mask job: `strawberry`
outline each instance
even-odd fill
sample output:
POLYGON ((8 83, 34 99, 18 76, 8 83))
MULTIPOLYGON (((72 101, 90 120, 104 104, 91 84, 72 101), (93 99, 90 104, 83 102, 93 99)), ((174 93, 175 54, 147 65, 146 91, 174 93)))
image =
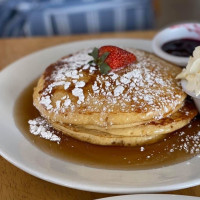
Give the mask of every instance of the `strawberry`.
POLYGON ((127 66, 127 65, 132 63, 137 60, 136 59, 135 55, 129 52, 118 47, 112 46, 102 46, 99 50, 99 57, 102 56, 105 52, 109 52, 109 54, 107 58, 106 58, 104 62, 108 64, 112 69, 115 69, 127 66))
POLYGON ((100 67, 100 70, 101 74, 106 74, 110 71, 116 69, 124 67, 136 61, 136 59, 135 55, 127 51, 115 46, 103 46, 98 49, 96 48, 95 47, 92 53, 88 55, 90 55, 93 56, 94 60, 89 62, 89 63, 93 63, 92 62, 96 64, 100 67))

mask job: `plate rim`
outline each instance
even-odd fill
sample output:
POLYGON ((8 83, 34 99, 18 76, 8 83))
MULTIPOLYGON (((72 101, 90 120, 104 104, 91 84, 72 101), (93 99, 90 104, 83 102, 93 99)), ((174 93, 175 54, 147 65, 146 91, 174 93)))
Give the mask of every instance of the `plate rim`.
POLYGON ((101 198, 95 199, 98 200, 120 200, 118 199, 123 200, 134 200, 135 198, 137 199, 142 198, 146 200, 151 200, 155 198, 155 197, 159 198, 163 198, 163 196, 165 200, 166 200, 165 197, 167 197, 167 199, 174 200, 180 200, 181 197, 184 200, 192 200, 194 199, 195 200, 200 198, 196 196, 185 195, 173 194, 132 194, 130 195, 124 195, 116 196, 101 198))

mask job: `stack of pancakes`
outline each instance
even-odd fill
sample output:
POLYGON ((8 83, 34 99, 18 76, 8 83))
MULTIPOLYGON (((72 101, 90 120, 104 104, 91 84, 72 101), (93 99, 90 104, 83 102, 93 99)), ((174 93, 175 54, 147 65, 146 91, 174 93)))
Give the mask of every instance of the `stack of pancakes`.
POLYGON ((55 129, 61 131, 65 134, 82 141, 100 145, 116 145, 131 146, 149 144, 157 141, 172 132, 183 127, 190 122, 197 112, 192 102, 186 102, 186 95, 182 90, 179 82, 174 78, 182 71, 179 67, 166 62, 150 53, 134 49, 126 49, 134 54, 138 58, 136 62, 123 68, 111 72, 106 75, 101 75, 98 67, 93 64, 87 64, 93 58, 87 54, 93 50, 89 48, 65 57, 54 63, 47 68, 40 78, 37 85, 34 90, 33 99, 34 105, 55 129))

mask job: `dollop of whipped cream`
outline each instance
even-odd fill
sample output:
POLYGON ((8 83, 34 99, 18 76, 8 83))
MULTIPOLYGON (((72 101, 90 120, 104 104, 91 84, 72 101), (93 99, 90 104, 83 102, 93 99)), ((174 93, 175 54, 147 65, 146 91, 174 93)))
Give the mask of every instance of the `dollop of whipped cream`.
POLYGON ((199 46, 197 47, 196 47, 193 53, 193 58, 192 56, 190 57, 187 65, 185 69, 183 69, 181 73, 177 75, 176 79, 183 79, 187 80, 187 82, 186 89, 190 91, 195 92, 196 96, 200 95, 200 46, 199 46))

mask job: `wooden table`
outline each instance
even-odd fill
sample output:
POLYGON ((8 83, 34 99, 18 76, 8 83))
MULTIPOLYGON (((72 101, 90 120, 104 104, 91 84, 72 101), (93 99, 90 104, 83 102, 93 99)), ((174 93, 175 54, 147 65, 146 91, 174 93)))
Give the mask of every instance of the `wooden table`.
MULTIPOLYGON (((28 174, 25 172, 17 168, 5 160, 4 158, 0 157, 0 200, 19 200, 23 199, 36 200, 46 200, 44 199, 52 200, 50 199, 57 200, 88 200, 110 196, 112 195, 107 194, 102 194, 83 191, 68 188, 57 185, 47 182, 28 174)), ((155 31, 148 31, 146 32, 137 32, 115 33, 111 33, 91 35, 80 35, 68 36, 56 37, 34 38, 5 39, 0 39, 0 69, 5 68, 9 64, 18 59, 37 50, 58 44, 60 44, 78 40, 92 39, 97 38, 136 38, 151 39, 155 35, 155 31)), ((196 196, 200 197, 200 186, 196 186, 188 189, 173 191, 166 193, 172 194, 176 194, 196 196)))

